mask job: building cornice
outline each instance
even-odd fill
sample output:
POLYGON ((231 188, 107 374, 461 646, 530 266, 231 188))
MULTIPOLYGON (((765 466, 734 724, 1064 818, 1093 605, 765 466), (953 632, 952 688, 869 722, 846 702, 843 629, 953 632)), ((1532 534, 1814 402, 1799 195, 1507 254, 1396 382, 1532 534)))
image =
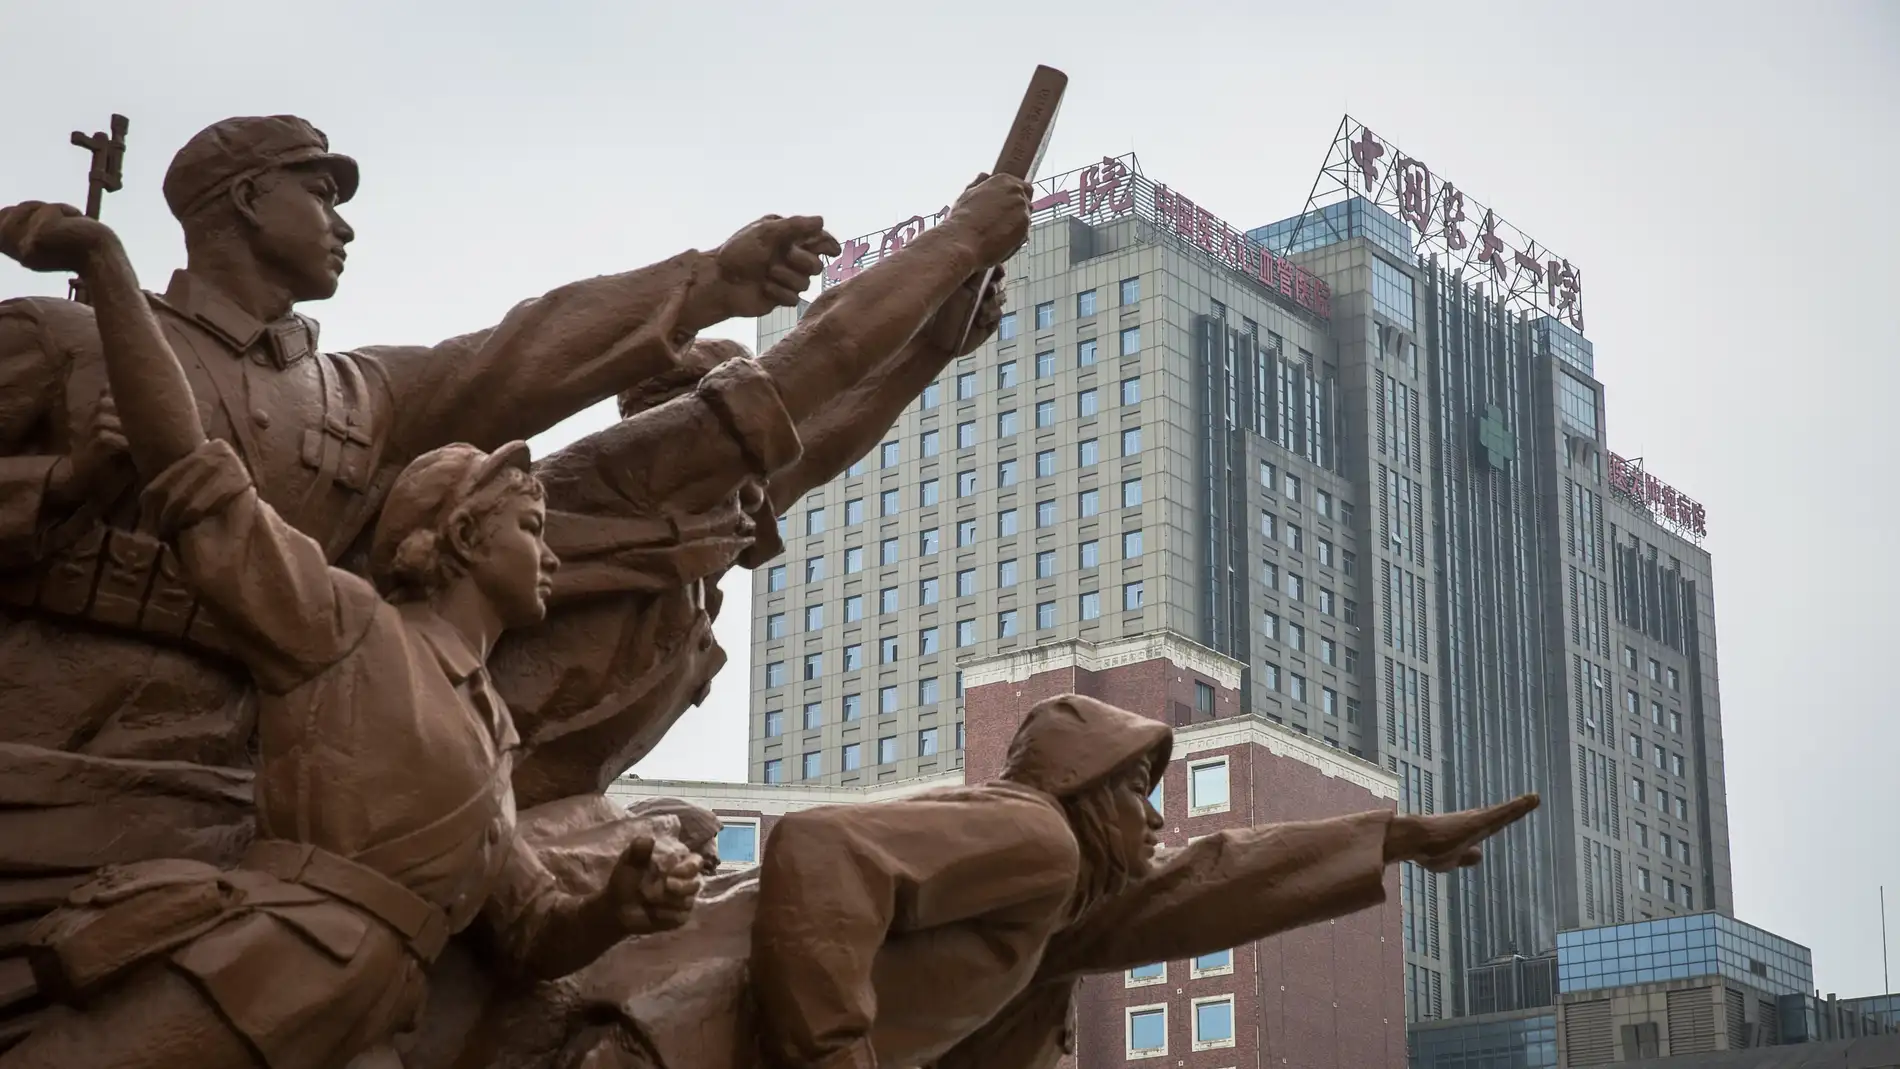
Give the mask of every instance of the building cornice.
POLYGON ((1209 721, 1176 729, 1173 751, 1177 760, 1186 760, 1200 754, 1247 745, 1259 746, 1271 753, 1307 764, 1330 778, 1340 779, 1358 786, 1379 798, 1394 801, 1399 800, 1399 782, 1396 775, 1376 765, 1325 745, 1312 738, 1256 717, 1247 716, 1209 721))
POLYGON ((1069 669, 1080 669, 1093 672, 1155 660, 1165 660, 1179 667, 1207 677, 1228 690, 1240 689, 1243 664, 1170 631, 1155 631, 1127 638, 1098 643, 1080 639, 1055 642, 969 662, 962 667, 964 689, 1001 682, 1020 683, 1036 675, 1069 669))

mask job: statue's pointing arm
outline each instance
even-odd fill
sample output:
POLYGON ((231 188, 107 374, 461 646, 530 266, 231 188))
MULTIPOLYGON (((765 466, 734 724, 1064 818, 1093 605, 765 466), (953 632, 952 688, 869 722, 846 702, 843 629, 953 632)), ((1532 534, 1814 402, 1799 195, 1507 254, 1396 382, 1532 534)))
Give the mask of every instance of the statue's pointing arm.
POLYGON ((1161 860, 1152 872, 1121 893, 1098 904, 1052 941, 1041 970, 1044 977, 1078 976, 1215 953, 1284 931, 1352 913, 1385 900, 1386 835, 1393 813, 1377 810, 1345 817, 1219 832, 1196 840, 1161 860))
POLYGON ((485 449, 540 433, 561 420, 674 367, 681 352, 701 330, 735 316, 758 316, 777 306, 795 303, 806 279, 820 270, 819 253, 836 248, 819 219, 766 217, 710 252, 690 251, 640 269, 571 283, 515 306, 497 326, 425 347, 376 347, 358 351, 386 377, 394 409, 397 447, 413 454, 451 442, 466 442, 485 449))

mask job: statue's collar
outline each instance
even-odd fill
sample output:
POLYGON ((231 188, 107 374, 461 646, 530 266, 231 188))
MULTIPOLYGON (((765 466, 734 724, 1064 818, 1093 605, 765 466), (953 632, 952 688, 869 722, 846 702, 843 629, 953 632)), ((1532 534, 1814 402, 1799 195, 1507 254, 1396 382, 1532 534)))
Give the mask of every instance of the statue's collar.
POLYGON ((167 290, 156 301, 212 332, 239 354, 247 352, 262 338, 268 335, 270 342, 269 351, 274 363, 281 367, 316 352, 319 327, 315 320, 294 312, 272 323, 264 323, 246 311, 212 283, 185 270, 177 270, 172 275, 167 290))

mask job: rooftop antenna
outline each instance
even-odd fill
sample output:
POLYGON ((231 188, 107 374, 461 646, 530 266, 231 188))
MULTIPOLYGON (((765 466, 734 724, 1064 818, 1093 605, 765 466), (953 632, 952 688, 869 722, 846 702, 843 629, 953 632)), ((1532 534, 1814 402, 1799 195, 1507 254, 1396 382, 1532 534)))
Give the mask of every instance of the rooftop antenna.
POLYGON ((1888 968, 1888 942, 1884 903, 1884 885, 1880 885, 1880 908, 1882 939, 1883 978, 1883 994, 1893 994, 1888 968))

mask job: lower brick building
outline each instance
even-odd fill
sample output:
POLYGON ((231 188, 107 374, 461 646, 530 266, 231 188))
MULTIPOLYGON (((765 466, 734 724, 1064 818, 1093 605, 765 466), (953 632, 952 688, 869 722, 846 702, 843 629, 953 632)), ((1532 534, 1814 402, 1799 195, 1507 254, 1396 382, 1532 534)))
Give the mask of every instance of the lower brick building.
MULTIPOLYGON (((1399 785, 1391 773, 1298 731, 1240 711, 1241 664, 1171 633, 1158 632, 1102 643, 1072 639, 966 663, 961 674, 966 723, 966 767, 959 772, 866 787, 625 781, 609 792, 627 801, 660 796, 685 797, 716 812, 725 822, 720 854, 728 866, 754 864, 777 815, 813 806, 870 802, 998 775, 1017 723, 1035 702, 1061 693, 1081 693, 1175 725, 1173 762, 1153 798, 1166 820, 1162 844, 1173 847, 1221 830, 1394 807, 1399 785)), ((1098 1069, 1143 1062, 1183 1069, 1298 1067, 1302 1069, 1401 1069, 1406 1063, 1402 913, 1397 871, 1388 871, 1386 903, 1330 922, 1192 960, 1160 962, 1082 982, 1075 1006, 1076 1053, 1064 1069, 1098 1069)), ((863 733, 875 736, 884 726, 866 722, 863 733)))

